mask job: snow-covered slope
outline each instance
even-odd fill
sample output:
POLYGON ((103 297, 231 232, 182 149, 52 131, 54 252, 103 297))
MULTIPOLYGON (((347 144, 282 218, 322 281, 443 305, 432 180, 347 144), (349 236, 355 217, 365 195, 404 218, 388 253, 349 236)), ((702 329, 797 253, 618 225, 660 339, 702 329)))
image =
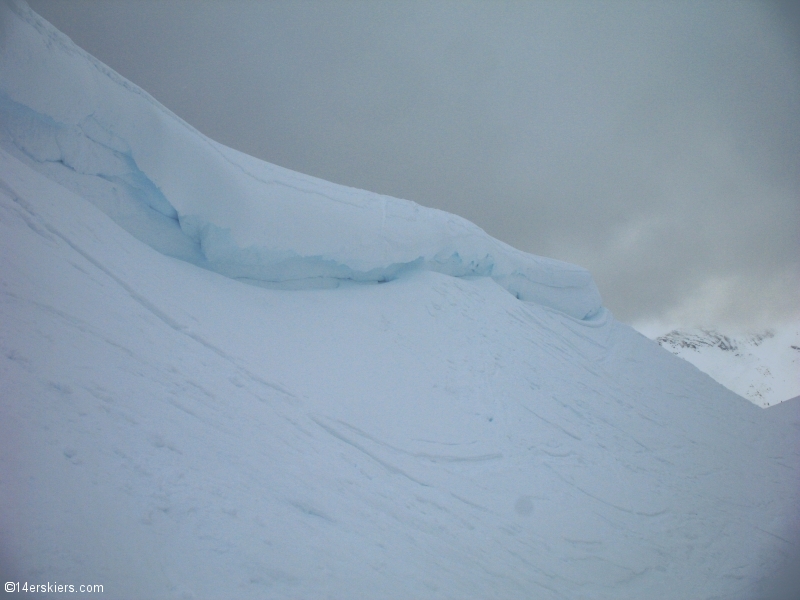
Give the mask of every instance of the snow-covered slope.
POLYGON ((763 408, 800 396, 800 323, 795 322, 754 334, 740 334, 726 335, 714 330, 702 329, 675 330, 655 339, 659 344, 674 354, 688 361, 726 387, 763 408))
POLYGON ((30 584, 103 585, 105 598, 763 598, 772 585, 790 592, 793 581, 769 580, 772 572, 797 557, 800 405, 795 401, 762 411, 609 316, 584 270, 513 251, 456 217, 295 175, 220 147, 179 121, 139 90, 80 51, 22 4, 0 4, 0 92, 3 96, 0 177, 0 567, 4 580, 30 584), (230 275, 280 285, 279 290, 244 284, 230 275))

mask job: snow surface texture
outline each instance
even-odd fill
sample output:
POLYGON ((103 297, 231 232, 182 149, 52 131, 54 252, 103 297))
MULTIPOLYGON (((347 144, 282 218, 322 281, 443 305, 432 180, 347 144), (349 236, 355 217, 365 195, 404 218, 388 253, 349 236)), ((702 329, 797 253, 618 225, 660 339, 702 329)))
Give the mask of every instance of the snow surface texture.
POLYGON ((550 306, 579 319, 602 317, 601 299, 589 272, 576 266, 523 253, 491 237, 466 219, 407 201, 336 185, 259 161, 211 141, 173 115, 151 97, 85 53, 24 6, 4 11, 5 50, 0 58, 0 108, 3 147, 89 199, 131 233, 161 251, 235 278, 265 285, 304 287, 335 286, 342 282, 385 282, 409 271, 428 270, 455 276, 489 276, 518 298, 550 306), (158 234, 153 236, 151 223, 159 221, 158 234))
POLYGON ((739 334, 727 335, 708 329, 676 330, 655 339, 659 344, 674 354, 688 361, 726 387, 761 407, 767 407, 800 396, 800 323, 796 322, 756 334, 739 334))
MULTIPOLYGON (((0 563, 3 581, 103 584, 105 598, 309 598, 696 599, 793 598, 796 581, 772 575, 797 559, 800 404, 792 401, 762 411, 597 308, 593 320, 555 301, 520 302, 496 276, 461 277, 417 267, 382 285, 352 285, 331 289, 264 289, 195 266, 209 259, 204 237, 196 246, 156 192, 176 206, 167 184, 205 147, 258 169, 304 179, 215 146, 70 44, 23 5, 2 6, 0 83, 7 97, 0 171, 0 563), (136 130, 130 119, 128 94, 143 97, 142 128, 158 121, 166 138, 186 130, 184 154, 154 141, 129 154, 124 136, 116 140, 118 172, 80 173, 62 149, 66 115, 81 111, 81 90, 103 111, 105 131, 136 130), (53 133, 60 153, 49 163, 14 141, 53 133), (40 89, 25 100, 5 90, 24 85, 23 67, 40 89), (37 116, 23 125, 31 103, 49 101, 52 123, 37 116), (115 86, 97 86, 93 73, 104 73, 115 86), (33 65, 60 64, 45 77, 33 65)), ((208 180, 236 214, 258 233, 240 195, 252 176, 218 166, 219 180, 208 180)), ((439 227, 461 220, 418 208, 417 223, 466 256, 477 255, 469 243, 494 244, 481 233, 449 241, 439 227)), ((397 253, 394 236, 400 226, 378 224, 388 257, 397 253)), ((557 263, 509 253, 524 265, 547 265, 555 281, 562 277, 557 263)), ((275 200, 277 220, 303 217, 275 200)), ((340 257, 359 258, 343 237, 340 257)), ((265 255, 236 250, 237 261, 265 255)), ((583 272, 564 266, 567 279, 583 272)), ((314 255, 297 244, 298 257, 314 255)))

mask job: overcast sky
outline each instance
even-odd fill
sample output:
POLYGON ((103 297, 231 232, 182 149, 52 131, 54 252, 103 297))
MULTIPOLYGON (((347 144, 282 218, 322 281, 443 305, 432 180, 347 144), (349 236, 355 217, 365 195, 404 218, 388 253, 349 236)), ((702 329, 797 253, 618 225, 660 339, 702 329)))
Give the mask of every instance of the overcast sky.
POLYGON ((332 181, 408 199, 462 215, 499 238, 523 250, 580 264, 590 269, 610 310, 622 321, 640 324, 660 320, 668 324, 753 327, 800 312, 800 12, 794 2, 374 2, 30 1, 31 6, 88 51, 143 88, 199 130, 218 141, 268 161, 332 181))

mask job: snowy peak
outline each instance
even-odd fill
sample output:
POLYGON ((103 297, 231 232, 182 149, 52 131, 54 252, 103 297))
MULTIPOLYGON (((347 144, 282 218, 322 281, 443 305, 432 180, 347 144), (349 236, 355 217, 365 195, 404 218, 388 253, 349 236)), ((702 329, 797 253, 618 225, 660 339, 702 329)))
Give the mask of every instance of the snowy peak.
POLYGON ((696 330, 675 330, 655 340, 663 347, 668 346, 672 348, 689 348, 699 351, 704 348, 716 348, 724 352, 732 352, 740 357, 742 352, 746 352, 746 348, 750 346, 755 347, 760 346, 764 341, 775 337, 775 332, 769 329, 757 334, 745 334, 735 339, 711 329, 700 329, 696 330))
POLYGON ((457 277, 489 277, 517 298, 550 307, 577 319, 602 318, 601 297, 589 273, 581 267, 521 252, 494 238, 464 218, 403 200, 330 183, 257 160, 206 138, 144 92, 80 49, 22 3, 11 1, 0 6, 6 49, 0 56, 0 146, 33 169, 94 203, 128 232, 161 252, 240 280, 267 287, 302 288, 336 287, 344 283, 383 283, 416 271, 433 271, 457 277))
POLYGON ((800 394, 800 323, 774 327, 757 333, 725 334, 713 329, 688 329, 674 330, 655 339, 662 347, 693 364, 723 385, 759 406, 766 407, 794 398, 800 394))

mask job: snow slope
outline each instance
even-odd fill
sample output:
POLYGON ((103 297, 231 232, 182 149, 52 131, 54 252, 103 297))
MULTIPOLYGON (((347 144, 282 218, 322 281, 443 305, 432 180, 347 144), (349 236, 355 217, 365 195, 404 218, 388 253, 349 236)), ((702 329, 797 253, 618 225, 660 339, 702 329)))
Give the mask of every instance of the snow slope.
POLYGON ((688 361, 723 385, 759 406, 766 407, 800 396, 800 323, 795 322, 754 334, 740 334, 726 335, 714 330, 699 329, 689 330, 674 330, 656 339, 659 344, 674 354, 688 361))
POLYGON ((796 583, 772 576, 797 558, 800 405, 793 401, 762 411, 622 324, 601 307, 588 274, 575 267, 514 252, 456 217, 292 174, 220 147, 189 128, 132 85, 81 52, 22 4, 0 4, 0 90, 4 96, 0 166, 0 563, 4 581, 103 585, 106 598, 773 598, 796 583), (252 183, 255 171, 324 192, 313 201, 336 226, 311 245, 324 220, 285 185, 252 183), (104 138, 109 155, 83 141, 67 118, 81 113, 105 115, 90 139, 104 138), (267 231, 277 223, 294 230, 273 255, 267 231), (192 160, 204 160, 205 183, 180 182, 192 160), (172 185, 218 190, 199 201, 172 185), (406 216, 370 221, 385 204, 406 216), (130 140, 154 122, 159 135, 130 140), (491 268, 464 267, 489 255, 491 268), (242 284, 243 276, 281 289, 242 284))

